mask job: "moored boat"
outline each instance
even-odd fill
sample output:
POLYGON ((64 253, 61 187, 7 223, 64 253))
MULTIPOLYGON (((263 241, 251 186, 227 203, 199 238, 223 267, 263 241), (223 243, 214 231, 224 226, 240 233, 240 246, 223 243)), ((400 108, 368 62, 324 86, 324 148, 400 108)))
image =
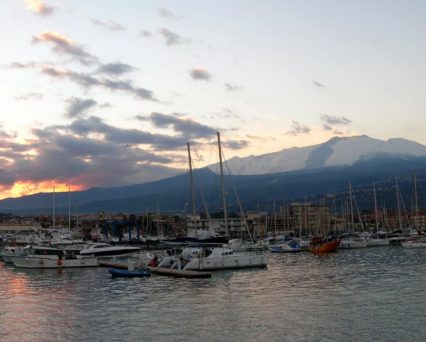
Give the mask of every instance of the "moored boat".
POLYGON ((340 243, 340 239, 338 238, 332 237, 328 237, 316 236, 318 237, 313 237, 311 240, 310 248, 310 252, 317 253, 328 253, 336 251, 340 243))
POLYGON ((82 256, 78 254, 78 251, 72 250, 53 248, 55 247, 35 246, 26 246, 18 257, 17 254, 11 258, 15 266, 19 268, 36 268, 47 269, 66 268, 89 267, 94 267, 98 266, 98 261, 96 257, 88 256, 82 256))
POLYGON ((129 278, 130 277, 148 277, 151 275, 151 271, 148 269, 138 269, 130 270, 115 268, 108 268, 108 272, 110 273, 112 277, 125 277, 129 278))
POLYGON ((130 246, 112 245, 105 243, 96 243, 90 245, 86 248, 80 251, 80 255, 85 256, 92 256, 104 258, 109 258, 125 256, 132 255, 132 254, 140 252, 140 247, 130 246))

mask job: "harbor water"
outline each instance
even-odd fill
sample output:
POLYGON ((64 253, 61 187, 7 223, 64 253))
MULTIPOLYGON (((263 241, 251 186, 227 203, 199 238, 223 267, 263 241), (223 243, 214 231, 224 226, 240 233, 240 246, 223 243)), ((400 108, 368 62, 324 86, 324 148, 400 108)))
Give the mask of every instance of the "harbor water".
POLYGON ((153 275, 148 278, 112 279, 105 268, 50 270, 26 270, 4 265, 0 260, 0 342, 17 341, 206 341, 424 341, 426 325, 426 249, 406 249, 399 247, 384 247, 341 251, 321 256, 308 253, 290 254, 268 254, 268 269, 239 270, 214 272, 211 279, 178 279, 153 275))

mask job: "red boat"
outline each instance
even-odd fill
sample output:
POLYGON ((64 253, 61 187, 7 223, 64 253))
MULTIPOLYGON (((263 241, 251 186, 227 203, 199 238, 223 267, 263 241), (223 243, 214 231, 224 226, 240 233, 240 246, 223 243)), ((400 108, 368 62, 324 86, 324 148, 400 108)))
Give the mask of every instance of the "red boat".
POLYGON ((311 239, 310 246, 310 252, 317 253, 328 253, 336 251, 340 243, 340 239, 338 238, 317 236, 319 237, 314 237, 311 239))

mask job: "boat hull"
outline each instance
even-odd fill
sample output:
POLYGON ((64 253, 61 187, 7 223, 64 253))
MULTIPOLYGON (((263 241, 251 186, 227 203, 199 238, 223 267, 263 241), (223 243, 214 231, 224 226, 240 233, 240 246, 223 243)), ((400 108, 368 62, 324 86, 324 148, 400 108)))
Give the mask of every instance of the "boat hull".
POLYGON ((324 242, 313 244, 311 246, 309 250, 313 253, 328 253, 336 251, 340 243, 340 240, 336 240, 334 241, 324 242))
POLYGON ((93 267, 98 267, 98 262, 97 258, 91 257, 80 257, 73 259, 65 259, 61 260, 57 258, 53 258, 48 256, 44 257, 40 256, 29 256, 25 257, 12 257, 12 261, 17 268, 30 268, 47 269, 70 268, 93 267))
POLYGON ((134 271, 115 268, 108 268, 108 272, 110 273, 112 277, 124 277, 128 278, 141 277, 148 277, 152 274, 151 273, 149 269, 137 270, 132 270, 134 271))
POLYGON ((265 255, 259 254, 250 254, 244 255, 238 254, 240 255, 228 255, 220 257, 193 258, 185 265, 184 270, 210 270, 233 269, 246 268, 267 267, 267 259, 265 255))

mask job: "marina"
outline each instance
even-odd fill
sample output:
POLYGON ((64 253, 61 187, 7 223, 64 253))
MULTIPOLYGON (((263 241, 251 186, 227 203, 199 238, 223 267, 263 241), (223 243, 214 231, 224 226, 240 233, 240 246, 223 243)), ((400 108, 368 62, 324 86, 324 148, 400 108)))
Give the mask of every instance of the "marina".
POLYGON ((263 340, 282 341, 345 340, 358 341, 375 340, 422 341, 426 300, 426 283, 425 249, 408 249, 397 246, 391 246, 384 248, 369 248, 342 250, 324 255, 309 253, 268 253, 268 268, 216 271, 210 279, 189 279, 159 276, 154 273, 147 278, 112 278, 105 268, 45 270, 20 269, 0 263, 0 308, 0 340, 15 341, 29 340, 36 341, 101 341, 106 340, 129 341, 200 341, 209 336, 208 341, 240 341, 263 340))

